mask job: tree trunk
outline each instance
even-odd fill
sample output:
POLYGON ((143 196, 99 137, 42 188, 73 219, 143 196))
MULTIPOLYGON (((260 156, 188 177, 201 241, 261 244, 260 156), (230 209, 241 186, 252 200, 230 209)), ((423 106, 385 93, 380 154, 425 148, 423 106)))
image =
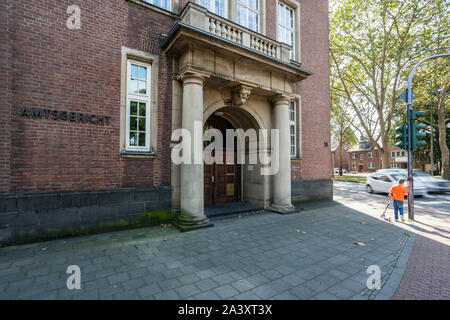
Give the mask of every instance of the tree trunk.
POLYGON ((343 145, 341 145, 339 151, 339 176, 342 176, 343 174, 343 158, 342 153, 343 145))
POLYGON ((382 168, 384 169, 388 169, 389 167, 389 157, 388 148, 384 148, 384 146, 382 150, 380 150, 382 162, 382 168))
POLYGON ((446 142, 446 136, 445 113, 445 104, 438 109, 438 117, 439 139, 439 145, 442 157, 441 176, 445 179, 450 179, 450 154, 449 149, 446 142))

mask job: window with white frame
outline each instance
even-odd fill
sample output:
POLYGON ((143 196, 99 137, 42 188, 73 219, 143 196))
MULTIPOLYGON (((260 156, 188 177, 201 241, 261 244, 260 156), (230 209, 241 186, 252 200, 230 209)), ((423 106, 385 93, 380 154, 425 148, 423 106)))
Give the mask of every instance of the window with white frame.
POLYGON ((147 2, 154 5, 170 11, 171 9, 171 0, 144 0, 147 2))
POLYGON ((151 80, 150 77, 150 71, 151 65, 146 63, 130 60, 127 61, 127 91, 126 134, 126 149, 133 151, 150 151, 150 96, 151 98, 150 85, 151 80))
POLYGON ((363 160, 363 154, 361 152, 360 156, 360 160, 363 160))
POLYGON ((397 151, 396 154, 397 157, 401 156, 400 155, 400 151, 397 151))
POLYGON ((374 166, 373 162, 369 162, 368 164, 368 168, 371 169, 375 168, 374 167, 374 166))
POLYGON ((259 32, 259 19, 260 11, 259 0, 237 0, 237 23, 245 27, 254 31, 259 32))
POLYGON ((405 151, 401 151, 401 155, 402 157, 406 156, 406 152, 405 151))
POLYGON ((352 153, 352 159, 356 159, 356 153, 352 153))
POLYGON ((227 0, 199 0, 199 4, 207 9, 207 10, 212 12, 222 17, 226 18, 227 16, 227 0))
POLYGON ((394 158, 395 158, 395 151, 392 151, 391 153, 391 157, 394 158))
POLYGON ((291 46, 292 48, 290 55, 290 57, 293 61, 295 58, 295 13, 293 9, 282 3, 278 3, 278 41, 285 43, 291 46))
POLYGON ((297 111, 297 105, 295 101, 292 101, 290 104, 289 114, 290 118, 290 153, 291 157, 296 157, 297 155, 297 123, 296 119, 297 111))
POLYGON ((398 164, 391 164, 391 168, 398 168, 398 164))
POLYGON ((356 163, 352 163, 352 168, 355 169, 356 167, 356 163))
POLYGON ((372 152, 368 152, 368 158, 373 158, 372 152))

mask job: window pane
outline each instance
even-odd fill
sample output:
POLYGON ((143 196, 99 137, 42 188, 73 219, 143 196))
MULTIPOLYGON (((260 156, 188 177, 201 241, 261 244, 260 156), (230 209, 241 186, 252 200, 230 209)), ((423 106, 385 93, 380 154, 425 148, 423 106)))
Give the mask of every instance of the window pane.
POLYGON ((248 1, 248 6, 256 10, 258 10, 258 4, 259 0, 248 0, 247 3, 248 1))
POLYGON ((139 116, 144 117, 146 116, 146 104, 144 103, 139 103, 139 116))
POLYGON ((141 132, 146 130, 146 118, 141 118, 140 116, 139 121, 139 131, 141 132))
POLYGON ((131 101, 130 104, 130 114, 133 115, 137 115, 137 102, 131 101))
POLYGON ((137 117, 135 117, 131 116, 130 119, 130 130, 135 131, 137 130, 137 117))
POLYGON ((215 0, 215 8, 214 12, 219 15, 221 16, 225 16, 225 12, 224 3, 225 0, 215 0))
POLYGON ((130 146, 137 146, 137 133, 135 132, 130 132, 130 143, 129 141, 130 146))
POLYGON ((130 80, 130 92, 135 93, 139 92, 138 91, 138 80, 130 80))
POLYGON ((145 146, 146 144, 145 133, 139 133, 139 146, 145 146))
POLYGON ((132 63, 131 68, 131 79, 137 79, 138 77, 138 67, 137 65, 133 65, 132 63))
POLYGON ((147 88, 146 90, 147 85, 146 81, 139 81, 138 86, 138 92, 141 94, 146 94, 147 92, 147 88))
POLYGON ((148 79, 147 78, 147 68, 145 67, 140 66, 139 69, 139 79, 144 80, 148 79))

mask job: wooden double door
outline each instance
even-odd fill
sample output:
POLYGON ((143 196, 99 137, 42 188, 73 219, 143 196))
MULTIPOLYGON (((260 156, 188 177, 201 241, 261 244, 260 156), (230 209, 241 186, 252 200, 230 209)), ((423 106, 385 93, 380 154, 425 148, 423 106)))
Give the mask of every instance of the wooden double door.
POLYGON ((240 197, 240 165, 236 164, 237 161, 236 152, 228 151, 223 153, 223 164, 219 164, 215 163, 211 165, 204 164, 204 202, 205 206, 210 206, 215 204, 233 202, 239 201, 240 197), (231 153, 234 158, 234 164, 226 164, 226 156, 226 155, 231 153))

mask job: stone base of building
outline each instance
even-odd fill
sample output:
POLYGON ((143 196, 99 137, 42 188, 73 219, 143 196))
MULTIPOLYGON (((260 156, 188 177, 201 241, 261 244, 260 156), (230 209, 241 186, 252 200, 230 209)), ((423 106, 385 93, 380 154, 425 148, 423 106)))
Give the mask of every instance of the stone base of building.
POLYGON ((196 230, 201 229, 212 227, 215 225, 208 220, 207 221, 197 224, 190 224, 182 223, 178 221, 173 222, 173 225, 177 228, 182 232, 187 232, 196 230))
POLYGON ((305 202, 309 201, 326 200, 333 200, 333 181, 330 179, 324 179, 320 180, 295 180, 291 182, 291 188, 292 202, 293 204, 305 202))
POLYGON ((293 206, 285 207, 284 205, 283 207, 274 205, 273 204, 269 206, 265 209, 282 215, 290 214, 298 212, 298 209, 293 206))
POLYGON ((21 194, 6 194, 0 195, 0 245, 32 242, 85 234, 106 232, 116 230, 157 224, 162 216, 166 219, 170 219, 173 214, 171 210, 171 187, 133 188, 99 191, 61 192, 21 194))

